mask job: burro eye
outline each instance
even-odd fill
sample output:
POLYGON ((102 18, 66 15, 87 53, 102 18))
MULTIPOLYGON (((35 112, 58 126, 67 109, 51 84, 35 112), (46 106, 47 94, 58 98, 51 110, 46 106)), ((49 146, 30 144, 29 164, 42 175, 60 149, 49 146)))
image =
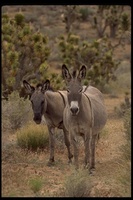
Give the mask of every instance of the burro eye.
POLYGON ((31 99, 31 103, 32 109, 34 107, 33 102, 31 99))
POLYGON ((40 103, 43 105, 44 104, 44 100, 40 103))
POLYGON ((70 91, 67 87, 67 92, 70 93, 70 91))
POLYGON ((80 88, 78 92, 81 93, 82 91, 82 87, 81 90, 80 88))

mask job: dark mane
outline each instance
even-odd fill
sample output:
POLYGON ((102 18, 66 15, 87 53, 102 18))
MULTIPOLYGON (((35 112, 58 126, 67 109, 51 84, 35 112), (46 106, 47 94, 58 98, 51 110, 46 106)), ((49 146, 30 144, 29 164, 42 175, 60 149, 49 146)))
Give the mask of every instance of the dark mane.
MULTIPOLYGON (((36 86, 37 90, 40 86, 41 87, 44 85, 42 83, 38 83, 36 86)), ((49 90, 54 92, 54 90, 50 85, 47 90, 49 90)))
POLYGON ((73 78, 77 77, 76 76, 76 70, 74 70, 72 74, 73 78))
POLYGON ((42 85, 43 84, 39 83, 36 85, 36 88, 42 87, 42 85))
POLYGON ((54 92, 55 91, 51 86, 47 89, 54 92))

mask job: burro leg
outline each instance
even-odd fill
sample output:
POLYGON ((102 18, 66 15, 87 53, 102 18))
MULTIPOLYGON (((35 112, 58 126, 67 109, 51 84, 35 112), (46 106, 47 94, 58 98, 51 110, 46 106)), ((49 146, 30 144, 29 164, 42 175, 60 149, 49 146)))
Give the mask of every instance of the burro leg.
POLYGON ((55 132, 55 128, 49 127, 48 126, 49 134, 49 141, 50 155, 48 163, 48 166, 52 165, 54 162, 54 156, 55 142, 55 137, 54 139, 55 135, 54 137, 55 132))
POLYGON ((84 160, 85 164, 85 167, 88 168, 89 168, 90 160, 90 151, 89 144, 90 140, 89 142, 90 139, 89 134, 90 133, 86 132, 83 137, 84 141, 85 153, 85 162, 84 160))
POLYGON ((90 157, 89 161, 90 159, 89 164, 90 164, 89 167, 89 173, 93 175, 94 174, 95 166, 95 144, 96 136, 91 130, 90 132, 89 145, 90 153, 90 157))
POLYGON ((64 126, 63 128, 64 134, 64 138, 65 144, 67 148, 68 152, 68 159, 69 159, 68 163, 71 163, 72 161, 73 156, 71 152, 71 147, 70 142, 69 133, 65 128, 64 126))
POLYGON ((92 174, 93 174, 93 172, 95 168, 95 142, 96 136, 94 135, 93 137, 92 129, 90 128, 88 132, 85 132, 84 137, 83 135, 85 150, 85 167, 89 169, 89 173, 92 174))
POLYGON ((71 140, 73 145, 74 151, 74 164, 76 169, 80 168, 79 167, 78 158, 79 154, 78 143, 77 138, 74 134, 70 133, 71 135, 71 140))
POLYGON ((91 159, 90 168, 91 172, 93 170, 95 170, 95 144, 97 136, 98 135, 94 135, 92 136, 91 147, 91 159))

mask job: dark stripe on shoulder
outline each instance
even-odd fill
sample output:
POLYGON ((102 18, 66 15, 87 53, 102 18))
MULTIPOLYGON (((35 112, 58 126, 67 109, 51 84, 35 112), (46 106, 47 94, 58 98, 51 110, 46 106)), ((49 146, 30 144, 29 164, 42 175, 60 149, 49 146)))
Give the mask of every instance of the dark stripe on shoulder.
POLYGON ((67 105, 65 103, 65 99, 63 95, 60 91, 57 91, 61 96, 63 100, 64 106, 67 105))

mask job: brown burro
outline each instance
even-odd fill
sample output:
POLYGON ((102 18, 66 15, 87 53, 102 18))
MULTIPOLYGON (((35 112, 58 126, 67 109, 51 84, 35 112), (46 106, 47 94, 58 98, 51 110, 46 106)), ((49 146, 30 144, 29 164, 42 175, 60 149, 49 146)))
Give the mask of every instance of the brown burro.
POLYGON ((106 108, 104 104, 103 94, 96 88, 91 86, 86 86, 88 87, 84 88, 81 83, 83 78, 85 78, 86 74, 86 66, 82 66, 78 73, 75 71, 71 74, 66 66, 63 63, 62 68, 62 75, 65 80, 67 87, 67 102, 66 106, 64 110, 63 119, 64 125, 67 131, 69 132, 72 144, 73 144, 74 152, 74 163, 77 169, 79 167, 78 160, 79 152, 78 141, 78 137, 76 136, 82 136, 84 142, 85 150, 85 166, 89 169, 89 173, 92 173, 95 168, 95 143, 101 129, 105 126, 107 119, 107 115, 106 108))
POLYGON ((40 124, 42 120, 42 118, 43 114, 48 128, 49 134, 49 139, 50 155, 48 163, 48 165, 50 165, 54 163, 54 159, 55 141, 55 128, 63 129, 65 144, 67 148, 68 152, 68 155, 69 163, 71 163, 71 160, 73 156, 70 149, 70 143, 68 135, 68 132, 64 126, 63 121, 63 113, 65 106, 65 99, 67 96, 67 91, 54 91, 51 89, 50 82, 51 81, 47 80, 42 84, 37 84, 37 86, 35 87, 31 86, 26 80, 23 80, 23 83, 24 87, 27 91, 30 96, 30 100, 32 104, 32 109, 34 114, 34 118, 32 119, 37 123, 35 124, 40 124))

